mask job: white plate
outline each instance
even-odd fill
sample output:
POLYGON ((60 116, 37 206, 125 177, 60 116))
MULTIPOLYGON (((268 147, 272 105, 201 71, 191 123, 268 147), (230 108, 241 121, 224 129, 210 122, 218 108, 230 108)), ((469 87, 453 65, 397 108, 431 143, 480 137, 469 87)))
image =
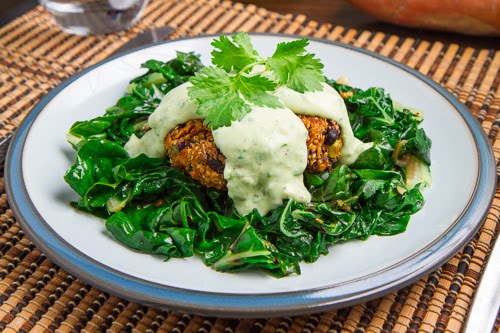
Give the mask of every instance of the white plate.
MULTIPOLYGON (((73 122, 98 116, 124 94, 128 81, 144 72, 139 65, 149 59, 167 60, 175 56, 175 51, 197 51, 206 65, 210 63, 211 42, 214 36, 200 36, 150 46, 107 60, 84 71, 63 84, 43 100, 29 115, 17 131, 9 152, 7 164, 7 189, 11 205, 23 228, 37 246, 64 269, 100 288, 126 298, 148 304, 211 315, 253 317, 305 313, 320 311, 376 297, 393 289, 408 284, 434 269, 452 256, 474 235, 488 209, 495 190, 495 166, 492 151, 481 128, 465 108, 445 90, 419 73, 391 60, 367 51, 328 41, 313 39, 308 49, 322 59, 327 77, 349 76, 352 86, 367 88, 372 86, 383 87, 396 101, 425 111, 423 126, 433 143, 431 155, 433 184, 423 192, 427 202, 422 211, 413 216, 405 233, 389 237, 371 237, 366 241, 352 241, 332 247, 330 253, 312 264, 301 264, 302 275, 276 279, 261 273, 219 273, 205 266, 199 258, 175 259, 165 262, 159 257, 141 253, 126 248, 111 238, 100 219, 73 209, 68 203, 78 197, 63 180, 64 173, 74 161, 75 153, 64 138, 73 122)), ((252 42, 262 55, 270 55, 278 42, 293 40, 296 36, 252 34, 252 42)))

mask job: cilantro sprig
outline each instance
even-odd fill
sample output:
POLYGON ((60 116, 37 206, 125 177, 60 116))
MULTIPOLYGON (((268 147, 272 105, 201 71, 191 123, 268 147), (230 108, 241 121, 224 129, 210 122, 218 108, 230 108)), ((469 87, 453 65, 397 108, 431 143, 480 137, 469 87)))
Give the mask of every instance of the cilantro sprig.
POLYGON ((267 61, 269 67, 276 75, 279 83, 288 87, 301 93, 308 91, 318 91, 323 89, 321 83, 325 81, 322 71, 323 65, 318 58, 314 58, 314 54, 306 53, 306 48, 310 42, 305 38, 300 40, 284 43, 279 43, 275 52, 267 61))
POLYGON ((214 66, 205 67, 189 80, 193 85, 187 89, 189 97, 195 100, 198 105, 197 113, 205 118, 205 124, 214 129, 224 126, 229 126, 231 122, 239 120, 251 110, 251 105, 274 108, 282 107, 280 100, 272 93, 280 86, 286 86, 301 93, 322 90, 322 84, 325 80, 322 71, 323 65, 315 55, 307 52, 306 48, 310 41, 306 38, 289 42, 279 43, 273 55, 267 58, 262 58, 254 48, 247 33, 240 32, 229 38, 223 35, 213 41, 212 62, 214 66), (271 78, 260 74, 251 73, 252 68, 258 65, 264 65, 267 71, 272 73, 271 78))

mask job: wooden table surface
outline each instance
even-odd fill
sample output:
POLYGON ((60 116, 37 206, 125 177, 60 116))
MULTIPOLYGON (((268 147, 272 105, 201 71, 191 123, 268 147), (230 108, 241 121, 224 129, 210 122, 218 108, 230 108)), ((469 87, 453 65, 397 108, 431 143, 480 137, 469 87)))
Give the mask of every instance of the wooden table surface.
MULTIPOLYGON (((490 37, 479 37, 419 29, 415 29, 405 28, 381 22, 365 14, 353 6, 346 0, 240 0, 239 2, 256 5, 267 9, 281 13, 304 14, 310 19, 323 23, 327 22, 344 26, 344 27, 362 30, 379 31, 390 34, 394 34, 405 37, 419 38, 431 41, 440 41, 446 43, 457 43, 463 46, 470 46, 478 48, 498 48, 500 44, 500 38, 490 37)), ((0 0, 0 26, 5 24, 38 4, 37 0, 0 0)))

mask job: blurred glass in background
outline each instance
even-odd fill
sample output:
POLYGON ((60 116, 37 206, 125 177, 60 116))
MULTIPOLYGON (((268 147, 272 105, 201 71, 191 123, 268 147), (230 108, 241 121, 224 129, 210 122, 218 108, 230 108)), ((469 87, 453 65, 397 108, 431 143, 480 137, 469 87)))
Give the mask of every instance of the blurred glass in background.
POLYGON ((82 35, 101 34, 124 30, 133 25, 139 18, 148 0, 40 0, 40 2, 49 12, 63 31, 73 34, 82 35))

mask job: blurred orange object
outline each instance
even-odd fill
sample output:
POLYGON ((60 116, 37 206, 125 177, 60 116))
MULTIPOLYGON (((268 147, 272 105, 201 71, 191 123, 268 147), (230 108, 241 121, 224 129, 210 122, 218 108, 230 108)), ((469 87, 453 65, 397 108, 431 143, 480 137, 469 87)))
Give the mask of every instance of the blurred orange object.
POLYGON ((500 0, 389 0, 348 0, 356 7, 380 20, 404 26, 424 28, 449 31, 472 35, 500 35, 500 0))

